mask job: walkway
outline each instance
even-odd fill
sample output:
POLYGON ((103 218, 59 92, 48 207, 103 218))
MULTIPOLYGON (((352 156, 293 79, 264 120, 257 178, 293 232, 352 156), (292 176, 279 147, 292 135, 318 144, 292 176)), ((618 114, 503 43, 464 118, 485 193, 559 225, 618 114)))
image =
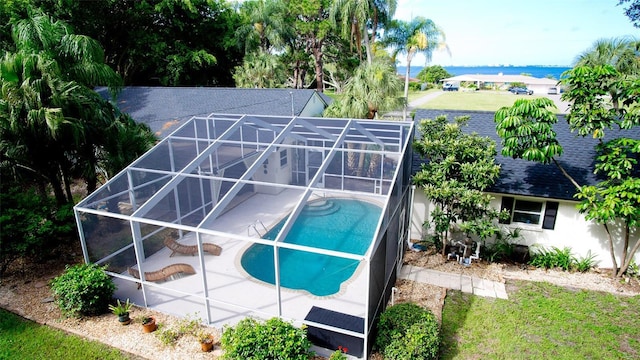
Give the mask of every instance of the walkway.
POLYGON ((504 283, 484 279, 466 275, 447 273, 423 268, 411 265, 404 265, 399 274, 399 278, 428 284, 473 294, 478 296, 489 297, 504 299, 508 299, 504 283))
MULTIPOLYGON (((425 95, 415 99, 409 102, 407 110, 407 116, 417 107, 443 94, 443 91, 439 91, 435 92, 431 92, 425 95)), ((385 119, 396 118, 402 118, 402 109, 399 110, 391 111, 384 114, 381 114, 381 118, 385 119)))

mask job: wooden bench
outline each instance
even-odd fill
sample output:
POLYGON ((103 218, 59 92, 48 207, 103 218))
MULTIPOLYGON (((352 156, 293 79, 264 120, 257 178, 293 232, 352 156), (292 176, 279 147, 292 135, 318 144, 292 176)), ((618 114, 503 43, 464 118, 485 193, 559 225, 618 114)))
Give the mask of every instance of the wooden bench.
MULTIPOLYGON (((188 275, 192 275, 196 273, 195 269, 191 265, 182 263, 173 264, 156 271, 144 272, 144 276, 146 281, 155 282, 161 282, 174 279, 178 276, 188 275)), ((128 273, 135 278, 140 279, 140 274, 139 270, 130 267, 128 270, 128 273)), ((142 288, 141 287, 141 283, 138 283, 138 289, 142 288)))
MULTIPOLYGON (((170 237, 166 237, 164 241, 165 246, 172 250, 170 257, 173 257, 176 253, 195 256, 194 255, 198 254, 198 245, 186 245, 178 243, 174 238, 170 237)), ((220 255, 221 251, 221 247, 215 244, 211 243, 202 243, 203 251, 216 256, 220 255)))

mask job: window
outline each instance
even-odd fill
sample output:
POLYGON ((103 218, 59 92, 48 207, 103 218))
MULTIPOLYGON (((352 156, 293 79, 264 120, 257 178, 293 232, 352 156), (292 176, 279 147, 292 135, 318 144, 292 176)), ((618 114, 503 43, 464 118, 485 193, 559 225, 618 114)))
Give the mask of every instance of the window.
POLYGON ((531 226, 541 225, 542 229, 554 229, 559 203, 552 201, 536 201, 520 199, 504 196, 502 200, 501 210, 508 210, 511 216, 509 220, 501 221, 501 223, 519 223, 533 225, 531 226))
POLYGON ((280 151, 280 166, 283 167, 288 164, 287 154, 287 150, 285 149, 280 151))
POLYGON ((542 202, 528 201, 516 199, 512 213, 512 221, 515 222, 530 224, 540 224, 541 215, 543 204, 542 202))

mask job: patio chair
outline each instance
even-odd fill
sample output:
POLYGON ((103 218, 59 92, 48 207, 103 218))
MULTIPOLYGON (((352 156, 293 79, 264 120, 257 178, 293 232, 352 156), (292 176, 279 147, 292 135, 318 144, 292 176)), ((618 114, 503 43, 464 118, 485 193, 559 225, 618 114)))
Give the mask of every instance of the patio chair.
MULTIPOLYGON (((171 237, 166 237, 164 241, 165 246, 172 250, 170 257, 173 257, 176 253, 195 256, 198 252, 198 248, 197 245, 187 245, 181 244, 171 237)), ((221 251, 221 247, 215 244, 211 243, 202 243, 203 251, 216 256, 220 255, 221 251)))
MULTIPOLYGON (((159 270, 155 271, 148 272, 144 272, 145 278, 146 281, 157 282, 161 282, 169 280, 173 280, 184 275, 192 275, 196 273, 194 268, 191 265, 182 263, 175 264, 169 265, 159 270)), ((129 266, 128 273, 135 278, 140 279, 140 271, 129 266)), ((138 289, 142 288, 141 287, 141 283, 138 283, 138 289)))

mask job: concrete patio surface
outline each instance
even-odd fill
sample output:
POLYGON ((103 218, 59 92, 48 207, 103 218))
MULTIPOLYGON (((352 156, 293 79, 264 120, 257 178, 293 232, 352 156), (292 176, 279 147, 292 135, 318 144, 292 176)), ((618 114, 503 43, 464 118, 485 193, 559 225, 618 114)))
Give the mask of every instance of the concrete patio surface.
POLYGON ((473 294, 479 296, 506 299, 508 298, 504 283, 489 280, 465 275, 448 273, 419 267, 411 265, 404 265, 398 275, 399 278, 424 283, 430 284, 441 287, 460 291, 473 294))

